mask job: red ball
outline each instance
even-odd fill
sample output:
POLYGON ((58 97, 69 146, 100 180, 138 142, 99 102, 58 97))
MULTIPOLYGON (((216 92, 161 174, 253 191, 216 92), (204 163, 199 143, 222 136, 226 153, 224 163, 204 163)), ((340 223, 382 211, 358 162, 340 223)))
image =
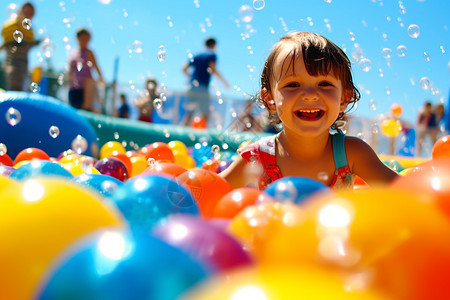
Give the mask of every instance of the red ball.
POLYGON ((433 146, 431 155, 433 159, 445 157, 450 157, 450 134, 446 136, 442 137, 436 141, 436 142, 433 146))
POLYGON ((13 162, 9 155, 8 155, 5 153, 0 153, 0 165, 2 164, 6 166, 12 167, 13 166, 13 162))
POLYGON ((194 117, 194 118, 191 124, 191 127, 197 129, 206 129, 207 125, 205 120, 202 118, 198 117, 194 117))
POLYGON ((216 205, 213 212, 213 217, 218 218, 223 218, 232 219, 241 211, 246 207, 252 205, 256 203, 259 197, 262 197, 262 191, 254 188, 244 187, 235 189, 229 192, 222 197, 216 205))
POLYGON ((159 162, 151 165, 142 172, 144 174, 163 174, 175 177, 187 171, 184 167, 181 166, 174 163, 164 162, 159 162))
POLYGON ((114 157, 108 156, 110 157, 107 157, 97 161, 94 166, 101 174, 110 176, 115 178, 123 182, 129 178, 129 174, 127 169, 125 165, 120 159, 114 157))
POLYGON ((180 182, 185 184, 190 190, 196 199, 201 213, 205 217, 213 217, 213 212, 216 205, 225 194, 232 190, 227 181, 214 172, 200 168, 196 168, 187 171, 179 175, 177 178, 180 182))
POLYGON ((144 155, 148 161, 150 158, 155 160, 156 161, 161 160, 165 160, 170 162, 174 162, 174 156, 172 151, 166 143, 160 142, 156 142, 151 144, 143 147, 139 150, 139 153, 144 155))
POLYGON ((14 160, 14 164, 16 164, 21 161, 26 161, 34 159, 49 160, 50 160, 50 158, 48 154, 42 150, 37 148, 31 148, 31 147, 23 150, 18 153, 14 160))

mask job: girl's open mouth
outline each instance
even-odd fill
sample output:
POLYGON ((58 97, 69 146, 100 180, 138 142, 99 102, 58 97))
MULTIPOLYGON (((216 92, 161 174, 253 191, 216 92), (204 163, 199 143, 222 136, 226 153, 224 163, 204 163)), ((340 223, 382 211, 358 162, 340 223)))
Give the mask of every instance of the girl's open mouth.
POLYGON ((323 110, 317 109, 304 109, 296 111, 296 114, 300 119, 305 120, 312 121, 320 119, 323 116, 324 112, 323 110))

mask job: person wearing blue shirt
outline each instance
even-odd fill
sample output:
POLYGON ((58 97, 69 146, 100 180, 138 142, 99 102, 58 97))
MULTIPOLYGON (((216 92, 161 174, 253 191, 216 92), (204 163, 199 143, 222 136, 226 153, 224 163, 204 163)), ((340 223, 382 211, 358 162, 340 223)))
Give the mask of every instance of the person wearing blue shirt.
POLYGON ((216 40, 213 38, 209 38, 205 40, 206 51, 203 52, 195 56, 187 63, 183 66, 183 73, 190 78, 190 86, 185 96, 184 105, 186 112, 183 123, 185 126, 190 125, 194 114, 197 110, 201 114, 201 118, 207 123, 209 118, 210 108, 210 101, 209 86, 211 79, 211 75, 215 75, 225 86, 228 90, 229 85, 216 68, 217 57, 214 51, 216 47, 216 40))

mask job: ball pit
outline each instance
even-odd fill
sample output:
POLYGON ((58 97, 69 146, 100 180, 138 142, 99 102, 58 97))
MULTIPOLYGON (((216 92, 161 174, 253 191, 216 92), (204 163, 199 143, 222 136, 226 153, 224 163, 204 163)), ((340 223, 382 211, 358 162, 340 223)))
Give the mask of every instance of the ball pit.
MULTIPOLYGON (((450 165, 445 140, 435 144, 435 155, 430 159, 384 155, 379 158, 403 175, 390 186, 383 189, 370 187, 359 178, 354 191, 336 192, 314 180, 298 177, 285 177, 273 183, 264 192, 249 187, 232 190, 228 183, 217 174, 230 164, 237 148, 248 143, 239 139, 228 142, 231 152, 214 146, 224 144, 212 131, 205 131, 212 136, 206 139, 194 130, 186 135, 185 129, 174 129, 171 139, 150 134, 151 139, 135 142, 113 140, 116 132, 125 137, 120 126, 110 134, 110 140, 101 139, 99 156, 79 152, 85 141, 79 140, 57 151, 35 146, 25 147, 12 156, 0 151, 0 218, 1 260, 0 280, 5 283, 4 296, 10 299, 108 298, 197 299, 283 299, 291 297, 357 299, 449 299, 447 283, 450 278, 450 210, 449 191, 450 165)), ((83 111, 95 129, 102 127, 108 132, 103 118, 83 111), (94 120, 99 121, 103 126, 95 126, 94 120)), ((384 128, 388 135, 395 135, 396 126, 384 128)), ((17 147, 0 139, 9 150, 17 147)), ((156 125, 151 127, 152 132, 161 129, 156 125)))

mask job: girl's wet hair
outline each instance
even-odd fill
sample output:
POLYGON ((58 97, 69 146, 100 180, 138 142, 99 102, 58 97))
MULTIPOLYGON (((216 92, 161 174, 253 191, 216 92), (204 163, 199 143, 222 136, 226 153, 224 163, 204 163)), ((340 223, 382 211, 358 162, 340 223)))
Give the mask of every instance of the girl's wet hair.
MULTIPOLYGON (((293 45, 293 48, 285 58, 280 70, 289 70, 290 67, 294 72, 295 61, 301 54, 307 71, 311 76, 326 75, 331 73, 342 82, 344 100, 348 102, 347 111, 351 110, 360 98, 360 93, 353 83, 351 71, 351 63, 346 54, 336 45, 321 35, 309 32, 293 32, 285 35, 279 41, 273 48, 266 61, 261 76, 261 88, 267 89, 267 91, 272 92, 272 83, 278 78, 274 78, 274 67, 276 59, 286 43, 293 45)), ((272 122, 276 124, 280 122, 278 116, 273 116, 272 122)), ((256 99, 268 108, 267 104, 260 96, 256 99)), ((345 113, 340 113, 337 120, 341 119, 345 113)))

